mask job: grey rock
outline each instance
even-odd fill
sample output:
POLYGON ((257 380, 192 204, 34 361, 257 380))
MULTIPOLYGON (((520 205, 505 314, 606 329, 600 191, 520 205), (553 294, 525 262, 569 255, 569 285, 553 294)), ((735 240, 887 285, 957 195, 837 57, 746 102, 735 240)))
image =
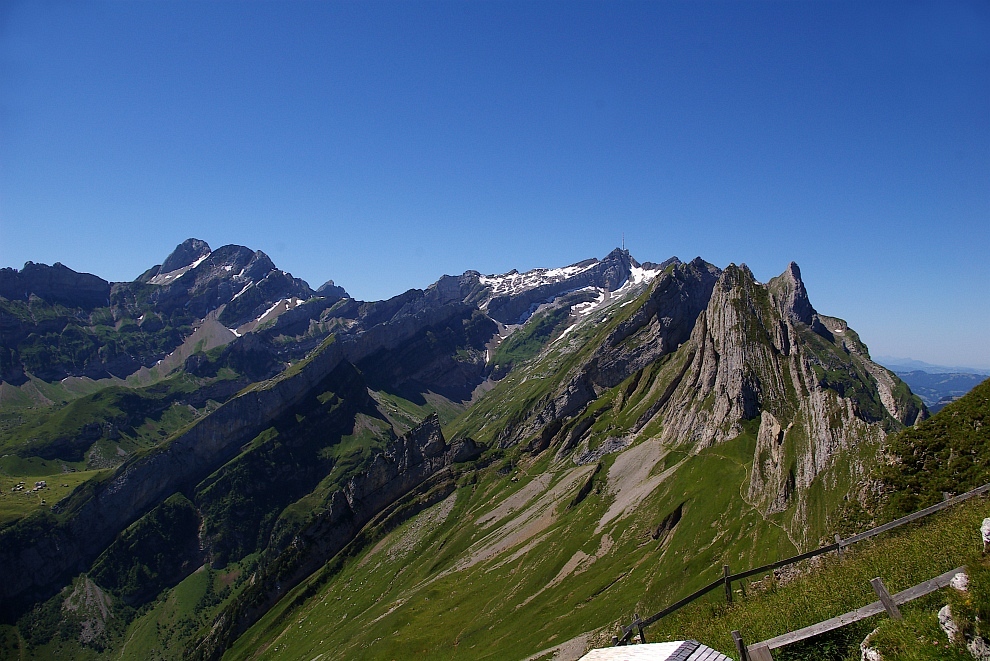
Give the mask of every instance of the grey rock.
POLYGON ((175 249, 163 262, 157 271, 160 273, 166 273, 171 272, 191 264, 204 255, 208 255, 211 251, 210 246, 204 241, 195 238, 191 238, 178 245, 175 249))
POLYGON ((976 636, 967 642, 966 647, 976 661, 990 661, 990 646, 985 639, 980 636, 976 636))
POLYGON ((28 300, 32 295, 51 303, 58 303, 70 307, 76 307, 88 310, 109 305, 110 283, 92 274, 77 272, 57 262, 53 265, 38 264, 28 261, 20 271, 12 268, 0 268, 0 297, 12 300, 28 300))
POLYGON ((950 642, 956 642, 959 638, 960 631, 958 626, 955 622, 951 613, 951 609, 949 605, 944 605, 938 612, 937 616, 939 625, 948 638, 950 642))

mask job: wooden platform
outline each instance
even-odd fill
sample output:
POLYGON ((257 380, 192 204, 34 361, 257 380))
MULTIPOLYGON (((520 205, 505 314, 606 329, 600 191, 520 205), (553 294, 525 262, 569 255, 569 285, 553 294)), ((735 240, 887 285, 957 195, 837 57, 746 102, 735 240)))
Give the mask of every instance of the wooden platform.
POLYGON ((592 650, 582 657, 580 661, 732 661, 729 657, 695 641, 694 640, 632 645, 604 648, 592 650))

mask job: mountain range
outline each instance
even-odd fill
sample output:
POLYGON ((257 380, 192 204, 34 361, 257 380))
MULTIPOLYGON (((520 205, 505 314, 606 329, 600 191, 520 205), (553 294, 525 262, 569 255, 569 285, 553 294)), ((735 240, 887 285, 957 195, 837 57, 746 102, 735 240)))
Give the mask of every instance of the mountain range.
POLYGON ((563 267, 485 275, 472 270, 380 302, 356 301, 331 281, 316 289, 275 266, 264 253, 190 239, 131 283, 111 283, 57 264, 0 270, 0 397, 0 573, 0 650, 84 658, 397 658, 416 650, 431 658, 523 658, 607 641, 613 622, 708 583, 711 567, 753 565, 812 548, 870 505, 873 470, 884 455, 887 437, 927 417, 927 407, 896 374, 872 361, 865 345, 845 322, 814 309, 796 263, 763 284, 743 265, 716 266, 701 259, 639 263, 625 249, 563 267))

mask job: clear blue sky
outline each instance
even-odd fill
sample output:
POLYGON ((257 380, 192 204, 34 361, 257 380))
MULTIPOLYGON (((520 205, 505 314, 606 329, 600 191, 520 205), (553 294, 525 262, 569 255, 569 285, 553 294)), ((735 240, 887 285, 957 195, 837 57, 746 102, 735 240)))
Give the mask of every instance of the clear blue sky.
POLYGON ((54 261, 113 280, 131 280, 191 235, 218 247, 232 242, 263 250, 281 267, 317 286, 330 277, 358 298, 379 299, 470 269, 488 272, 561 265, 608 253, 622 238, 639 261, 699 255, 719 266, 744 262, 764 281, 797 260, 817 309, 847 319, 876 354, 905 356, 937 363, 990 367, 990 10, 988 2, 684 2, 429 2, 0 2, 0 267, 54 261))

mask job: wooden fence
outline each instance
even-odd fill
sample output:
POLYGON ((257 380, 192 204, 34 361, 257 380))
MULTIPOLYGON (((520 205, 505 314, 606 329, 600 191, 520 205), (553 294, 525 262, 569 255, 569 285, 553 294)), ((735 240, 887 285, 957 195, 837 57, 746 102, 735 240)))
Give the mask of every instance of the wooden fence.
POLYGON ((732 582, 768 572, 778 568, 831 552, 837 552, 841 555, 844 548, 871 538, 893 529, 918 520, 979 495, 990 493, 990 484, 987 484, 955 497, 947 498, 942 502, 842 540, 837 534, 834 543, 772 563, 731 575, 729 565, 723 565, 721 577, 645 619, 636 614, 630 625, 621 627, 624 635, 612 637, 613 645, 626 645, 637 632, 641 642, 646 643, 644 628, 656 622, 720 586, 724 586, 727 603, 732 603, 732 582))
POLYGON ((901 619, 899 606, 949 585, 955 575, 963 571, 961 566, 891 596, 879 577, 872 579, 871 583, 880 600, 845 614, 761 642, 746 646, 739 632, 734 630, 732 634, 741 660, 746 661, 773 661, 769 650, 777 649, 839 628, 886 611, 893 619, 901 619))

